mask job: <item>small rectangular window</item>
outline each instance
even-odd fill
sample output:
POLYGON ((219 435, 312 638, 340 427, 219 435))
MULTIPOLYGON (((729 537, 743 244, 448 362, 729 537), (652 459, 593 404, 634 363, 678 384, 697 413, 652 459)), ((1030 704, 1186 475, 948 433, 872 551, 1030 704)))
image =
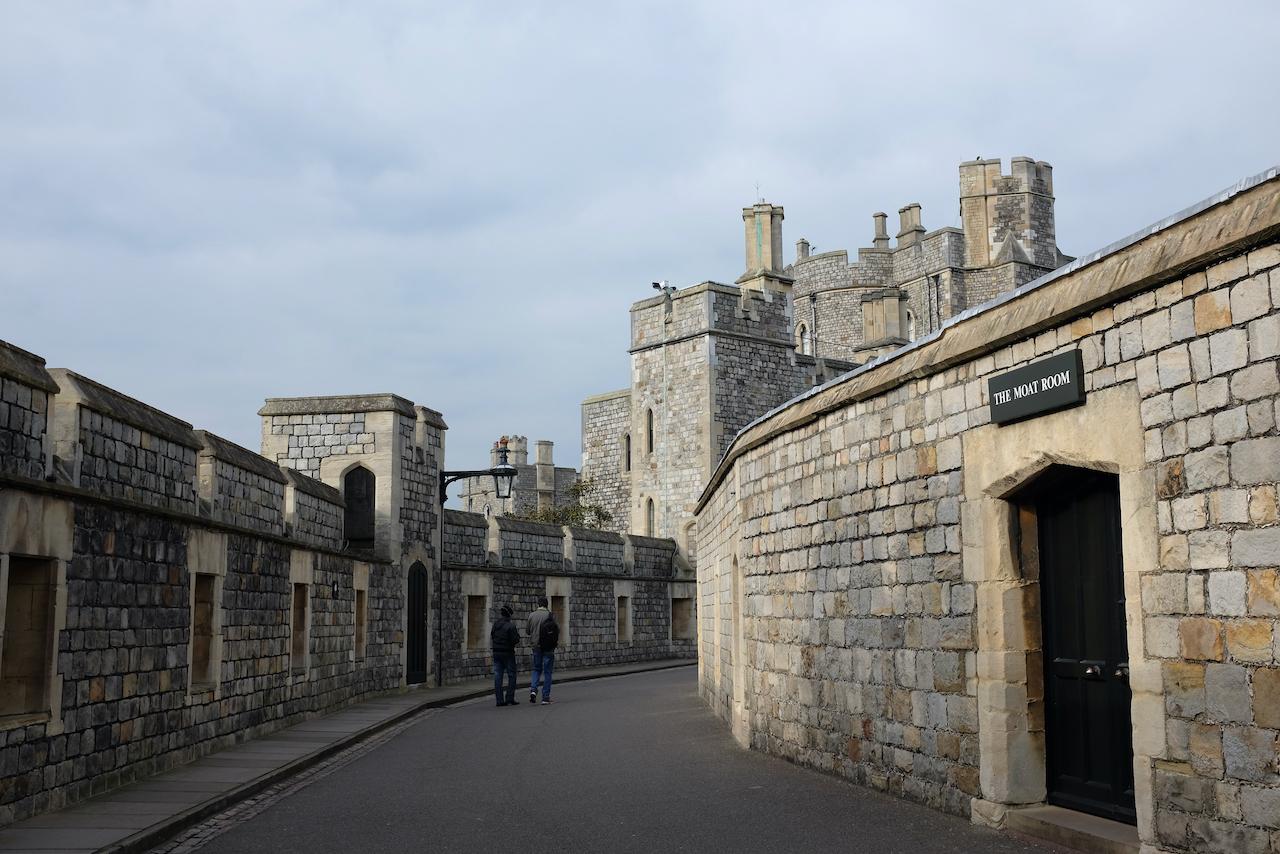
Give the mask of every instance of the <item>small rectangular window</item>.
POLYGON ((673 640, 689 640, 695 638, 695 626, 693 606, 693 600, 689 598, 672 598, 671 603, 671 631, 673 640))
POLYGON ((291 664, 292 670, 296 673, 305 672, 308 640, 307 635, 308 585, 296 582, 293 586, 291 664))
POLYGON ((355 595, 355 655, 357 659, 363 659, 366 654, 367 597, 366 590, 356 590, 355 595))
POLYGON ((190 678, 193 687, 208 688, 213 680, 212 655, 214 630, 215 586, 215 576, 209 574, 197 573, 194 577, 194 589, 192 621, 192 666, 190 678))
POLYGON ((48 688, 51 664, 54 593, 54 564, 53 560, 11 556, 5 602, 4 632, 0 640, 0 716, 32 715, 49 712, 48 688))
POLYGON ((468 650, 477 650, 485 648, 487 613, 486 596, 467 596, 467 626, 466 641, 468 650))
POLYGON ((617 596, 617 643, 630 643, 632 639, 630 604, 630 596, 617 596))

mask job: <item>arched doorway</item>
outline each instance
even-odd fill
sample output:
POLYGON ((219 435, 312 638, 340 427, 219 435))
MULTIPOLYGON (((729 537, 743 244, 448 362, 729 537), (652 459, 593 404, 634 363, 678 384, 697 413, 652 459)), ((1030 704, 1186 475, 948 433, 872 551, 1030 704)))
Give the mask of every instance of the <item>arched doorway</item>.
POLYGON ((415 562, 409 569, 407 591, 406 660, 406 682, 411 685, 426 682, 428 667, 428 587, 427 568, 420 562, 415 562))

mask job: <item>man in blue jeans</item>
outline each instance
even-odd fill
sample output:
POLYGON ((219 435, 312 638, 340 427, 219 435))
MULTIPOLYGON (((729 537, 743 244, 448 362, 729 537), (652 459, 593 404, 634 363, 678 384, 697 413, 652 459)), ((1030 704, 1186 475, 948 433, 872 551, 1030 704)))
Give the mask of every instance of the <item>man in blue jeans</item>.
POLYGON ((511 620, 512 610, 504 605, 500 610, 500 617, 494 624, 491 631, 491 640, 495 671, 495 691, 496 705, 500 707, 504 706, 515 705, 516 667, 515 648, 519 641, 518 629, 511 620), (502 689, 504 675, 507 681, 505 696, 502 689))
POLYGON ((536 703, 540 678, 542 683, 542 704, 551 704, 550 694, 554 661, 554 651, 558 643, 559 627, 549 610, 547 597, 543 596, 538 599, 539 606, 529 617, 527 627, 528 635, 532 650, 532 669, 529 703, 536 703))

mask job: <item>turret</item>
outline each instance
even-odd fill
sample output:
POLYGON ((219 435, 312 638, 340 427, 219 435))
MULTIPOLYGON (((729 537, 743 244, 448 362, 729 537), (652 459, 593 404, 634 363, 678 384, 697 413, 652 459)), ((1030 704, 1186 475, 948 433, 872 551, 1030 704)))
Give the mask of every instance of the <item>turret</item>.
POLYGON ((1009 175, 1002 175, 1000 159, 978 159, 960 164, 960 202, 965 241, 966 264, 971 267, 985 267, 1015 261, 1049 270, 1060 265, 1062 258, 1056 244, 1052 168, 1048 163, 1027 157, 1013 157, 1009 175))

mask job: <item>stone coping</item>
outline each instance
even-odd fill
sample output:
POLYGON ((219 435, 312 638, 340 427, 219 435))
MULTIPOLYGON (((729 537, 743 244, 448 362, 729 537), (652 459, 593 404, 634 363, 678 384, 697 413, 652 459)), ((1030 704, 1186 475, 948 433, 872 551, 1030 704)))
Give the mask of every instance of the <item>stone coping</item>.
POLYGON ((627 538, 631 541, 633 546, 640 546, 664 550, 668 550, 674 552, 676 549, 676 544, 674 540, 669 538, 660 538, 628 533, 627 538))
POLYGON ((632 395, 630 387, 615 391, 596 394, 588 397, 583 400, 581 405, 585 406, 591 404, 622 398, 628 398, 632 395))
POLYGON ((566 529, 574 540, 608 543, 622 545, 625 540, 624 536, 611 531, 566 526, 566 529))
POLYGON ((556 538, 564 538, 564 533, 560 526, 517 519, 504 516, 494 516, 499 531, 510 531, 556 538))
POLYGON ((38 389, 51 393, 57 393, 59 388, 46 368, 44 359, 7 342, 0 340, 0 375, 38 389))
POLYGON ((1148 289, 1280 235, 1280 166, 1243 180, 1194 205, 999 297, 962 312, 928 335, 829 382, 804 393, 755 419, 736 434, 699 497, 694 513, 702 511, 736 460, 748 451, 835 410, 971 360, 1144 289, 1148 289), (1211 226, 1201 221, 1210 209, 1217 209, 1211 226))
POLYGON ((199 451, 204 446, 193 430, 191 424, 70 370, 55 368, 49 372, 59 387, 59 398, 63 397, 72 402, 173 442, 199 451))
POLYGON ((345 507, 345 501, 340 491, 333 487, 288 467, 282 466, 278 468, 284 475, 289 484, 299 491, 338 506, 345 507))
POLYGON ((451 524, 466 527, 488 529, 488 521, 482 514, 448 508, 443 509, 443 518, 446 525, 451 524))
POLYGON ((448 425, 444 420, 441 412, 417 404, 414 409, 419 419, 430 426, 444 430, 448 430, 448 425))
POLYGON ((417 416, 413 402, 392 393, 376 393, 372 394, 300 397, 286 398, 268 398, 258 412, 258 416, 371 412, 392 411, 411 417, 417 416))
POLYGON ((203 444, 201 456, 209 455, 278 483, 286 483, 287 479, 279 467, 260 455, 244 447, 204 430, 194 430, 195 434, 203 444))

